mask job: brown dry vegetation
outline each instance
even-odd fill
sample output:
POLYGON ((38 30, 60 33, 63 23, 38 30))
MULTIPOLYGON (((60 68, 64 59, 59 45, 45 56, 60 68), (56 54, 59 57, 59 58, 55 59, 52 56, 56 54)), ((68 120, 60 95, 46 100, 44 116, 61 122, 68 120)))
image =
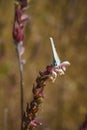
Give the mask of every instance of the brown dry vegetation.
MULTIPOLYGON (((56 47, 62 61, 66 60, 70 61, 71 65, 68 69, 66 75, 58 78, 54 84, 48 83, 45 89, 45 99, 39 114, 37 115, 44 119, 47 126, 52 130, 77 130, 84 119, 85 115, 87 112, 87 1, 85 0, 31 0, 29 8, 27 12, 31 17, 31 21, 29 21, 25 30, 26 35, 25 37, 25 41, 24 45, 26 49, 25 53, 23 56, 27 61, 24 67, 24 76, 25 86, 24 90, 25 96, 25 100, 24 105, 31 100, 32 96, 32 85, 35 81, 39 70, 43 70, 46 65, 50 64, 52 59, 52 55, 49 38, 51 35, 54 39, 56 47)), ((5 109, 8 108, 8 115, 7 119, 8 125, 8 130, 20 130, 20 97, 19 78, 19 74, 17 58, 15 48, 12 37, 12 31, 14 12, 14 0, 0 0, 0 129, 5 130, 5 109)), ((43 128, 41 127, 36 130, 43 130, 43 128)))

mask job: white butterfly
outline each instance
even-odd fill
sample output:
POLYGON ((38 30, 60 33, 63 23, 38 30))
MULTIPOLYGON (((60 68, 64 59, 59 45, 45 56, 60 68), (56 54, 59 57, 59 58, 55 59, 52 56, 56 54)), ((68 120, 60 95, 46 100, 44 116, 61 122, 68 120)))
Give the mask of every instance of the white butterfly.
POLYGON ((64 73, 65 70, 66 72, 66 66, 70 65, 71 64, 67 61, 65 61, 61 63, 61 62, 57 53, 56 49, 54 45, 53 38, 51 36, 50 39, 52 48, 53 56, 53 63, 52 64, 59 69, 58 70, 58 71, 60 75, 63 75, 64 73))

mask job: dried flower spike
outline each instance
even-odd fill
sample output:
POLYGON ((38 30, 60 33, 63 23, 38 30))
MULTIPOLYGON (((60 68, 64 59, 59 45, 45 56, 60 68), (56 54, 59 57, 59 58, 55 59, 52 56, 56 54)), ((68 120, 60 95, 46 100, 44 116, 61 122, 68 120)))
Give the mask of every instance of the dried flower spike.
POLYGON ((24 46, 23 48, 24 38, 24 30, 25 24, 28 19, 28 15, 24 13, 25 7, 26 9, 28 5, 28 1, 26 0, 15 0, 14 5, 15 3, 15 11, 14 15, 13 30, 13 37, 17 52, 18 60, 19 64, 20 76, 20 86, 21 100, 20 98, 21 106, 21 130, 23 130, 23 126, 22 128, 23 123, 22 121, 24 110, 23 103, 24 99, 23 94, 24 83, 23 76, 23 66, 25 63, 25 59, 24 61, 21 57, 23 54, 25 50, 24 46))
POLYGON ((25 0, 16 0, 15 3, 15 14, 14 18, 13 31, 13 38, 17 47, 18 44, 21 44, 21 47, 23 45, 24 37, 24 31, 25 23, 28 19, 28 15, 26 14, 24 14, 24 12, 23 8, 26 7, 27 7, 27 1, 25 0))
POLYGON ((37 112, 39 111, 42 101, 43 103, 44 95, 44 89, 46 85, 46 83, 49 79, 53 82, 54 82, 57 76, 58 75, 62 75, 64 73, 65 69, 62 67, 65 67, 70 64, 68 61, 61 63, 60 62, 59 58, 56 51, 52 38, 50 38, 51 40, 52 48, 54 57, 53 64, 50 65, 46 67, 45 71, 42 72, 42 71, 39 72, 39 76, 36 79, 36 84, 33 85, 33 89, 32 90, 33 94, 33 98, 31 102, 29 103, 31 104, 27 104, 26 110, 23 117, 23 130, 31 130, 39 125, 41 125, 41 123, 37 121, 36 116, 37 116, 37 112))

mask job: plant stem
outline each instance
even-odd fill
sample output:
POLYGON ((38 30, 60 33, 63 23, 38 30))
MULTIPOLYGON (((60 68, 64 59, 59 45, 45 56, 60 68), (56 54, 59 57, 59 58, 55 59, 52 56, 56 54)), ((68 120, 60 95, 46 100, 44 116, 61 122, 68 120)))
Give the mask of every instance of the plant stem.
POLYGON ((24 86, 23 73, 23 65, 20 53, 20 44, 18 44, 16 48, 17 50, 18 61, 19 65, 20 77, 20 101, 21 107, 20 105, 21 113, 21 130, 23 130, 22 125, 23 123, 22 122, 24 121, 22 120, 24 111, 23 112, 24 108, 24 104, 23 106, 24 99, 24 95, 23 90, 24 86))
POLYGON ((8 130, 8 108, 5 108, 4 111, 4 130, 8 130))

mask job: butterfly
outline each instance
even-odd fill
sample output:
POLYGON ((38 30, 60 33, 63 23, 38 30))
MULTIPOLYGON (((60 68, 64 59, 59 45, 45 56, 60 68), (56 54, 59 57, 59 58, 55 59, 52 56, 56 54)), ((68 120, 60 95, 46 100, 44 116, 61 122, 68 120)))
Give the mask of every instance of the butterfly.
POLYGON ((61 62, 55 47, 54 42, 52 37, 50 37, 51 44, 52 48, 53 56, 53 63, 52 61, 53 66, 57 67, 60 73, 63 74, 64 74, 64 71, 66 71, 66 66, 69 66, 71 64, 67 61, 61 62))

